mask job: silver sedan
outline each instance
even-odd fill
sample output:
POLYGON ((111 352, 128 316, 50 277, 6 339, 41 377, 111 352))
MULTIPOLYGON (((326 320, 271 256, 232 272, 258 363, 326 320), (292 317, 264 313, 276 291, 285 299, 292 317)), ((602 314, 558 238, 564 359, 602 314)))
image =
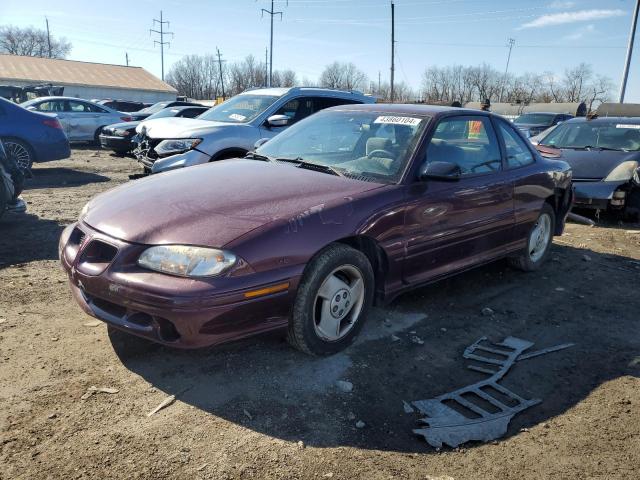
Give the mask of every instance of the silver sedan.
POLYGON ((26 109, 46 113, 55 114, 61 123, 69 141, 97 141, 102 128, 107 125, 130 121, 131 117, 125 113, 119 112, 111 108, 88 101, 71 97, 41 97, 20 104, 26 109))

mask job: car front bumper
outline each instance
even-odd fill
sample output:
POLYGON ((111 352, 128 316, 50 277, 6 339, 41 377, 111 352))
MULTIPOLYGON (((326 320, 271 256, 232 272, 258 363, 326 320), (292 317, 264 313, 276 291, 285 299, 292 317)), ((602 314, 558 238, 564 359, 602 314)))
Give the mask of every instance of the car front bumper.
POLYGON ((119 152, 127 152, 131 151, 134 147, 130 137, 111 136, 102 134, 99 135, 99 140, 102 148, 107 149, 113 150, 119 152))
POLYGON ((581 208, 605 210, 609 208, 614 209, 622 209, 625 205, 626 194, 628 190, 629 181, 614 182, 594 181, 574 181, 575 195, 574 208, 581 208))
POLYGON ((146 246, 124 242, 96 231, 84 224, 72 224, 64 230, 59 242, 59 254, 62 267, 67 274, 74 299, 86 313, 120 330, 172 347, 193 348, 215 345, 260 333, 286 327, 297 288, 304 266, 287 267, 267 272, 203 279, 176 277, 146 270, 137 266, 136 261, 146 246), (105 264, 85 262, 83 253, 95 242, 111 245, 117 252, 113 259, 105 264), (247 297, 247 293, 277 285, 289 284, 287 288, 276 293, 247 297), (81 241, 77 242, 76 231, 82 231, 81 241))

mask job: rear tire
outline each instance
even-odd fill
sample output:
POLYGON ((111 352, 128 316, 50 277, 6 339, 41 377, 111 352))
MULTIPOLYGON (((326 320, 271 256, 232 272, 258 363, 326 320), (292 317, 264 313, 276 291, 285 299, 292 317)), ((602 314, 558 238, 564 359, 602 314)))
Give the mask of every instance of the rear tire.
POLYGON ((16 138, 4 138, 3 143, 8 155, 13 158, 20 169, 24 174, 28 174, 32 167, 35 159, 35 155, 31 146, 27 143, 16 138))
POLYGON ((549 204, 545 203, 536 221, 532 227, 527 238, 527 244, 524 250, 518 255, 508 259, 511 266, 518 269, 528 272, 538 270, 548 258, 553 240, 553 233, 555 229, 556 216, 553 208, 549 204))
POLYGON ((341 351, 353 342, 365 321, 373 302, 374 290, 374 276, 372 267, 367 257, 361 252, 343 244, 332 244, 317 254, 307 266, 297 292, 292 315, 289 323, 288 340, 292 346, 310 355, 330 355, 341 351))
MULTIPOLYGON (((7 206, 9 201, 7 188, 5 184, 5 180, 2 178, 0 178, 0 219, 6 211, 7 206)), ((4 176, 4 170, 0 165, 0 176, 4 176)))

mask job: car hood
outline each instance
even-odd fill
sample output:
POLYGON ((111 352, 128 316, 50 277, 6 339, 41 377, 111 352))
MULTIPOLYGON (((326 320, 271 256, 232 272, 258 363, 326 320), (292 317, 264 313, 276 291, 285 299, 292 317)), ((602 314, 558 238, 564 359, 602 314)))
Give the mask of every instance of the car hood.
POLYGON ((126 130, 134 129, 142 122, 138 121, 134 121, 130 122, 126 122, 113 124, 107 126, 103 128, 103 131, 113 132, 115 129, 126 130))
POLYGON ((131 182, 98 196, 87 205, 81 220, 93 228, 121 240, 143 244, 184 244, 220 247, 258 227, 277 220, 289 221, 313 207, 335 205, 351 201, 356 195, 384 186, 376 183, 361 181, 303 169, 291 165, 241 159, 233 159, 167 172, 131 182))
POLYGON ((640 160, 640 152, 622 152, 614 151, 561 149, 560 159, 565 161, 571 166, 574 179, 603 179, 617 166, 626 161, 636 161, 640 160))
POLYGON ((154 119, 142 122, 135 130, 140 134, 144 128, 148 137, 155 139, 180 138, 190 138, 205 134, 222 127, 238 126, 237 124, 233 124, 195 119, 181 118, 163 118, 159 119, 154 119))

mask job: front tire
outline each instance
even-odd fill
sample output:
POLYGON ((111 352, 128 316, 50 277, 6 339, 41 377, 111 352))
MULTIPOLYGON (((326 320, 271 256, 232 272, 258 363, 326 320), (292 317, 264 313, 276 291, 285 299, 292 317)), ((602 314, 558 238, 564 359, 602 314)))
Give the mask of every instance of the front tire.
POLYGON ((367 257, 361 252, 343 244, 332 244, 314 257, 306 268, 295 299, 292 316, 289 323, 288 340, 291 345, 307 354, 320 356, 334 354, 344 349, 353 342, 365 321, 373 302, 374 290, 374 276, 372 267, 367 257))
POLYGON ((517 256, 509 258, 509 263, 516 268, 527 272, 538 270, 544 263, 549 255, 555 229, 556 216, 553 208, 549 204, 545 203, 536 221, 531 229, 527 238, 527 244, 524 250, 517 256))

